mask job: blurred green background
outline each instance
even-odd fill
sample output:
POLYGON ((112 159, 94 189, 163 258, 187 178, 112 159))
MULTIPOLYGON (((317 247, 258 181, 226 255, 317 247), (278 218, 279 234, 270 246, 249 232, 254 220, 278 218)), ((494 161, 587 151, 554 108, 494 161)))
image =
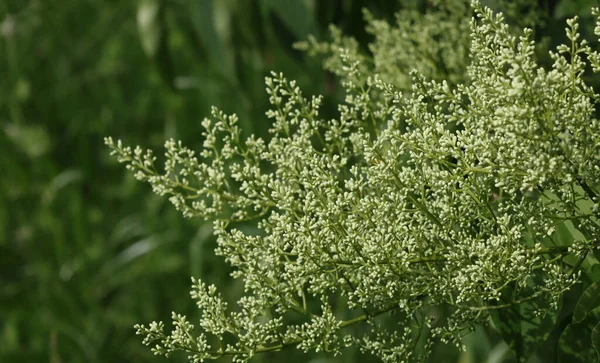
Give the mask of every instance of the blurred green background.
MULTIPOLYGON (((325 40, 328 23, 337 24, 346 34, 356 37, 366 52, 369 39, 365 32, 361 9, 367 6, 376 17, 391 20, 403 1, 373 0, 1 0, 0 5, 0 362, 165 362, 165 358, 153 356, 134 333, 133 324, 168 319, 172 310, 195 316, 195 307, 188 297, 191 275, 213 282, 232 297, 240 294, 240 287, 228 278, 229 270, 212 252, 214 245, 210 225, 198 220, 185 220, 167 201, 152 194, 148 186, 136 182, 108 153, 102 142, 105 135, 120 138, 131 144, 160 150, 165 139, 172 137, 197 150, 202 143, 200 123, 214 104, 228 113, 238 113, 244 132, 265 136, 267 102, 263 82, 269 70, 282 71, 308 94, 325 94, 324 117, 332 116, 342 95, 332 76, 324 72, 318 59, 311 59, 292 49, 292 43, 313 34, 325 40)), ((478 357, 497 355, 500 362, 507 348, 493 335, 479 330, 468 339, 477 339, 476 349, 460 355, 456 352, 440 354, 441 361, 479 362, 478 357)), ((554 5, 556 20, 575 13, 586 14, 591 2, 565 0, 554 5)), ((326 362, 327 356, 307 356, 291 351, 257 359, 261 361, 289 360, 326 362)), ((351 354, 337 361, 352 361, 351 354)), ((185 361, 184 354, 170 361, 185 361)))

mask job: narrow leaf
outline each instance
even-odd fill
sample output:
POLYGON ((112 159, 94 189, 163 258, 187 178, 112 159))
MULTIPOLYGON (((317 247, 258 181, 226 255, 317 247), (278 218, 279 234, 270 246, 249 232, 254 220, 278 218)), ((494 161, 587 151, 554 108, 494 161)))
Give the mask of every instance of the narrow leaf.
POLYGON ((139 3, 137 11, 137 20, 138 30, 143 48, 145 52, 149 57, 153 57, 156 55, 162 35, 162 25, 160 22, 160 13, 162 10, 160 0, 144 0, 139 3))
POLYGON ((226 34, 225 30, 231 27, 228 23, 230 15, 225 2, 216 2, 212 0, 197 0, 192 2, 190 10, 194 21, 194 26, 200 40, 208 51, 208 56, 212 65, 219 71, 222 76, 227 78, 229 81, 234 82, 235 70, 235 65, 233 48, 230 41, 228 40, 229 34, 226 34), (224 25, 219 28, 219 24, 224 25))
POLYGON ((261 9, 264 13, 269 10, 273 10, 294 35, 298 39, 305 39, 310 34, 314 32, 314 19, 309 8, 305 2, 296 0, 262 0, 261 9))

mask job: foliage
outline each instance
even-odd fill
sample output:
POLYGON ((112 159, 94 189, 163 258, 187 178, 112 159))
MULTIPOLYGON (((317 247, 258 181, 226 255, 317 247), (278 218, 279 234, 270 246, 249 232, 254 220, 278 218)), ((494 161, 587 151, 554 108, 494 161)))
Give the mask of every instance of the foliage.
MULTIPOLYGON (((567 21, 566 43, 549 52, 550 65, 545 68, 536 63, 536 45, 531 28, 516 34, 500 14, 474 0, 468 40, 461 31, 468 8, 458 1, 440 2, 439 13, 419 18, 414 11, 394 28, 377 21, 367 13, 368 31, 376 37, 371 46, 373 60, 363 54, 356 42, 332 28, 333 43, 320 43, 313 38, 298 47, 328 56, 326 67, 340 76, 346 96, 335 118, 321 117, 322 96, 305 97, 299 86, 277 72, 266 78, 266 89, 271 107, 266 116, 272 121, 268 140, 253 135, 243 138, 238 117, 213 108, 212 117, 202 121, 204 145, 198 153, 171 138, 165 144, 164 170, 159 170, 154 152, 105 139, 113 154, 140 180, 149 183, 156 194, 167 197, 184 216, 212 219, 218 254, 233 267, 232 276, 242 281, 245 293, 233 310, 214 285, 193 278, 192 298, 200 309, 199 334, 187 317, 173 312, 173 330, 167 333, 163 322, 135 326, 155 354, 169 355, 184 350, 194 362, 231 355, 234 361, 247 361, 259 354, 293 346, 302 351, 340 353, 351 346, 387 362, 423 361, 434 351, 437 340, 465 349, 463 335, 491 321, 520 362, 526 362, 551 335, 560 316, 574 314, 572 324, 561 328, 559 358, 592 361, 595 349, 579 350, 577 344, 598 347, 597 286, 598 276, 591 270, 598 264, 599 236, 600 123, 594 114, 598 96, 584 78, 589 64, 594 72, 600 69, 600 54, 580 37, 577 17, 567 21), (590 286, 566 309, 561 309, 561 301, 581 280, 590 286), (571 335, 580 328, 589 331, 587 342, 571 335), (426 32, 439 22, 445 31, 426 32)), ((600 20, 594 33, 600 36, 600 20)))
MULTIPOLYGON (((0 0, 0 291, 0 361, 99 362, 161 361, 139 343, 132 327, 135 322, 152 320, 171 308, 191 315, 195 312, 186 299, 172 302, 171 297, 187 294, 189 274, 223 285, 230 269, 211 254, 214 244, 210 224, 184 220, 159 197, 148 198, 146 192, 107 155, 101 139, 109 133, 149 147, 160 147, 166 137, 175 137, 194 147, 201 146, 197 116, 208 113, 212 104, 239 112, 244 131, 262 136, 267 131, 260 122, 268 101, 262 96, 263 78, 274 63, 312 92, 323 92, 325 82, 313 79, 312 74, 322 72, 318 63, 304 62, 290 44, 312 33, 319 34, 330 21, 347 30, 346 20, 364 1, 331 0, 312 9, 304 6, 306 26, 293 31, 287 21, 290 8, 274 9, 264 1, 184 1, 0 0), (155 36, 156 50, 142 46, 155 36), (152 14, 153 3, 159 5, 155 16, 145 18, 142 14, 152 14)), ((390 7, 388 1, 369 1, 371 10, 377 14, 390 7)), ((239 295, 240 286, 233 284, 225 295, 239 295)))

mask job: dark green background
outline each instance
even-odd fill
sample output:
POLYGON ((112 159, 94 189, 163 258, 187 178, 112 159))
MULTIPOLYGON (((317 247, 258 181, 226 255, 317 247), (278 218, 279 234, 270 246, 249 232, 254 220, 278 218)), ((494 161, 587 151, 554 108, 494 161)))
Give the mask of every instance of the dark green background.
MULTIPOLYGON (((323 71, 318 60, 310 59, 292 49, 292 43, 313 34, 324 40, 328 23, 336 23, 346 34, 356 36, 366 50, 367 38, 360 9, 367 5, 376 17, 390 19, 403 2, 383 0, 138 0, 2 0, 0 8, 0 362, 160 362, 166 359, 153 356, 134 333, 133 324, 168 319, 172 310, 196 317, 193 303, 188 296, 191 275, 216 283, 230 298, 240 294, 239 285, 229 280, 227 267, 214 256, 210 225, 198 220, 185 220, 163 199, 152 194, 149 187, 138 183, 112 159, 102 141, 105 136, 124 139, 127 143, 160 150, 165 139, 173 137, 196 149, 202 144, 200 121, 209 114, 211 105, 239 115, 244 132, 265 136, 267 102, 263 81, 270 70, 281 71, 297 82, 306 94, 325 94, 325 116, 333 114, 341 95, 333 77, 323 71), (157 16, 143 27, 138 22, 138 17, 155 9, 157 16)), ((461 362, 473 362, 495 350, 505 349, 494 335, 480 331, 468 338, 477 342, 469 352, 461 355, 461 362)), ((558 22, 573 13, 587 14, 590 2, 565 0, 555 5, 553 16, 558 22)), ((324 362, 325 356, 304 356, 292 351, 258 359, 265 361, 290 360, 324 362)), ((437 361, 458 361, 457 351, 442 349, 437 361)), ((186 360, 184 355, 174 357, 173 361, 186 360)))

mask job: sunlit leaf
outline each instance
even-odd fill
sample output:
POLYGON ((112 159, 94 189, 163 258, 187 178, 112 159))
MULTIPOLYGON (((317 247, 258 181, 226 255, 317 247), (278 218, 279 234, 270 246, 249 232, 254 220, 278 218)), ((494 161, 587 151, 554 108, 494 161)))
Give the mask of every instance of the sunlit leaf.
POLYGON ((148 56, 151 57, 155 56, 158 50, 162 35, 162 27, 160 17, 160 12, 162 11, 161 0, 141 0, 138 6, 137 13, 137 20, 138 30, 143 49, 148 56))
POLYGON ((43 126, 38 124, 34 125, 26 125, 10 123, 3 126, 4 131, 6 135, 20 150, 22 152, 30 158, 35 159, 41 157, 49 151, 52 145, 49 133, 43 126))

